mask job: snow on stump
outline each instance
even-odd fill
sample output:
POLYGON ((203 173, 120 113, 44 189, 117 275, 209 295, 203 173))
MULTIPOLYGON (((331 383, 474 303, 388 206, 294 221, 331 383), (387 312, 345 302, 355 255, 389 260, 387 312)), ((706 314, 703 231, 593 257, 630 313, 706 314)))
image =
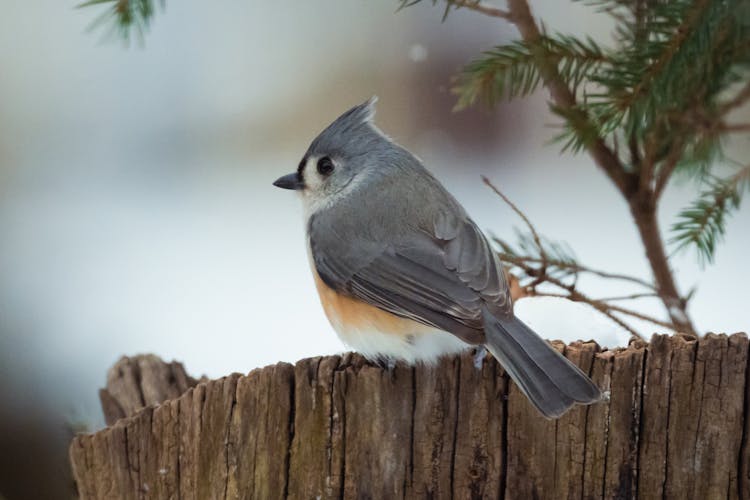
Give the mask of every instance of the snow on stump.
MULTIPOLYGON (((638 341, 623 349, 601 351, 595 343, 555 344, 609 393, 609 399, 593 406, 575 408, 557 421, 544 420, 532 407, 494 360, 487 358, 481 369, 475 368, 470 354, 444 360, 436 366, 412 368, 400 365, 388 372, 353 354, 305 359, 293 366, 285 363, 194 385, 179 397, 139 409, 118 402, 128 415, 98 433, 76 436, 70 447, 70 457, 81 498, 181 498, 185 499, 248 498, 266 499, 283 498, 457 498, 556 499, 625 498, 733 499, 750 498, 750 419, 748 415, 748 340, 745 334, 709 335, 701 339, 655 335, 649 344, 638 341)), ((175 368, 155 370, 150 357, 151 372, 174 377, 175 368)), ((145 386, 125 393, 157 394, 145 386)), ((196 381, 180 374, 178 385, 190 385, 196 381)), ((123 387, 111 371, 109 386, 123 387)), ((149 384, 164 385, 151 376, 149 384)), ((118 399, 116 390, 107 398, 118 399)))

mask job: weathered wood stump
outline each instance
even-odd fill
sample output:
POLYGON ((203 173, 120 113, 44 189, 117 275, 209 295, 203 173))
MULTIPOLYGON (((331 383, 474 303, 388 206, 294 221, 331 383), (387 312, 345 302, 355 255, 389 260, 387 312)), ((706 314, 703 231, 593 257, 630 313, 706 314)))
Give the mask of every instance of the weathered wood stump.
POLYGON ((608 400, 593 406, 576 408, 557 421, 545 420, 534 410, 492 358, 476 369, 470 354, 445 360, 433 367, 397 367, 390 372, 371 365, 356 354, 305 359, 294 366, 284 363, 195 385, 175 399, 141 409, 96 434, 76 436, 69 451, 81 498, 303 498, 505 498, 509 499, 670 498, 687 499, 750 498, 750 457, 748 405, 748 338, 744 335, 709 335, 699 340, 682 337, 654 336, 650 344, 635 342, 625 349, 601 352, 595 343, 556 344, 611 395, 608 400))
POLYGON ((199 381, 187 374, 182 364, 178 362, 167 363, 154 355, 141 355, 133 357, 123 357, 108 371, 106 388, 100 390, 99 393, 102 409, 107 425, 111 425, 121 418, 132 415, 144 407, 159 404, 170 399, 175 399, 192 387, 196 386, 199 381))

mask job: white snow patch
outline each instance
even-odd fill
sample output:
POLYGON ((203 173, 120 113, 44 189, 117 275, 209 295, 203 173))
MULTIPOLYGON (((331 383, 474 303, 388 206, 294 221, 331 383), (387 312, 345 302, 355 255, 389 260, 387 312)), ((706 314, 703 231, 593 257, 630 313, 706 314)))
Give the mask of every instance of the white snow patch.
POLYGON ((583 303, 575 302, 566 299, 553 297, 530 297, 520 299, 515 302, 514 312, 517 316, 542 337, 549 340, 561 340, 568 343, 578 340, 595 340, 600 346, 611 348, 627 346, 630 338, 630 333, 590 306, 583 303))

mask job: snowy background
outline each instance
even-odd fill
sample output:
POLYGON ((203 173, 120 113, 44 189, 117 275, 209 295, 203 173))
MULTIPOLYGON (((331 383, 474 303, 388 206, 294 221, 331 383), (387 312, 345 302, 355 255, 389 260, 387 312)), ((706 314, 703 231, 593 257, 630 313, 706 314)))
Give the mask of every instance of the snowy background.
MULTIPOLYGON (((377 120, 380 127, 423 159, 488 233, 508 235, 520 221, 479 179, 486 174, 529 215, 543 234, 569 243, 583 263, 649 278, 646 262, 624 203, 587 157, 562 156, 547 142, 556 132, 542 94, 529 100, 500 106, 497 111, 451 112, 450 77, 471 57, 516 35, 510 26, 472 12, 457 12, 441 24, 442 9, 426 4, 394 14, 396 3, 331 0, 312 2, 229 2, 167 1, 167 11, 157 16, 143 48, 99 42, 99 33, 84 33, 96 11, 73 9, 74 3, 49 0, 22 2, 4 0, 0 20, 0 360, 0 388, 5 397, 0 412, 0 449, 37 442, 28 458, 0 455, 0 492, 27 460, 54 472, 45 486, 57 492, 65 478, 66 423, 82 422, 95 429, 103 423, 96 396, 109 366, 121 355, 148 352, 184 362, 190 374, 216 377, 273 363, 344 350, 321 312, 305 255, 301 209, 293 194, 270 186, 278 176, 293 171, 312 137, 344 110, 376 93, 380 97, 377 120)), ((690 308, 699 329, 722 332, 747 331, 749 323, 746 256, 750 241, 750 211, 745 209, 729 221, 728 234, 713 266, 701 271, 691 253, 674 260, 681 290, 699 286, 690 308)), ((627 334, 584 306, 551 299, 524 299, 517 304, 517 314, 546 337, 567 340, 595 338, 610 346, 627 343, 627 334)), ((579 4, 535 1, 536 12, 552 30, 606 36, 611 24, 579 4)), ((679 183, 668 190, 661 211, 663 229, 692 197, 691 186, 679 183)), ((624 291, 611 282, 583 282, 593 295, 617 295, 624 291)), ((730 144, 736 158, 749 158, 747 143, 730 144)), ((660 306, 643 304, 645 312, 661 313, 660 306)))

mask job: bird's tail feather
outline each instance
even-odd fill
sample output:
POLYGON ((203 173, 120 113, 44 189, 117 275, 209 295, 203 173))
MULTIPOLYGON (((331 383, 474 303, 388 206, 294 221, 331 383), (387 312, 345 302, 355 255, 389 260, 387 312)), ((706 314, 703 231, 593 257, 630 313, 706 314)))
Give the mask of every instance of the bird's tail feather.
POLYGON ((576 366, 557 351, 520 320, 516 318, 498 319, 485 309, 484 316, 486 343, 488 349, 502 365, 521 390, 541 413, 550 418, 558 418, 575 404, 591 404, 601 399, 601 393, 597 386, 576 366))

